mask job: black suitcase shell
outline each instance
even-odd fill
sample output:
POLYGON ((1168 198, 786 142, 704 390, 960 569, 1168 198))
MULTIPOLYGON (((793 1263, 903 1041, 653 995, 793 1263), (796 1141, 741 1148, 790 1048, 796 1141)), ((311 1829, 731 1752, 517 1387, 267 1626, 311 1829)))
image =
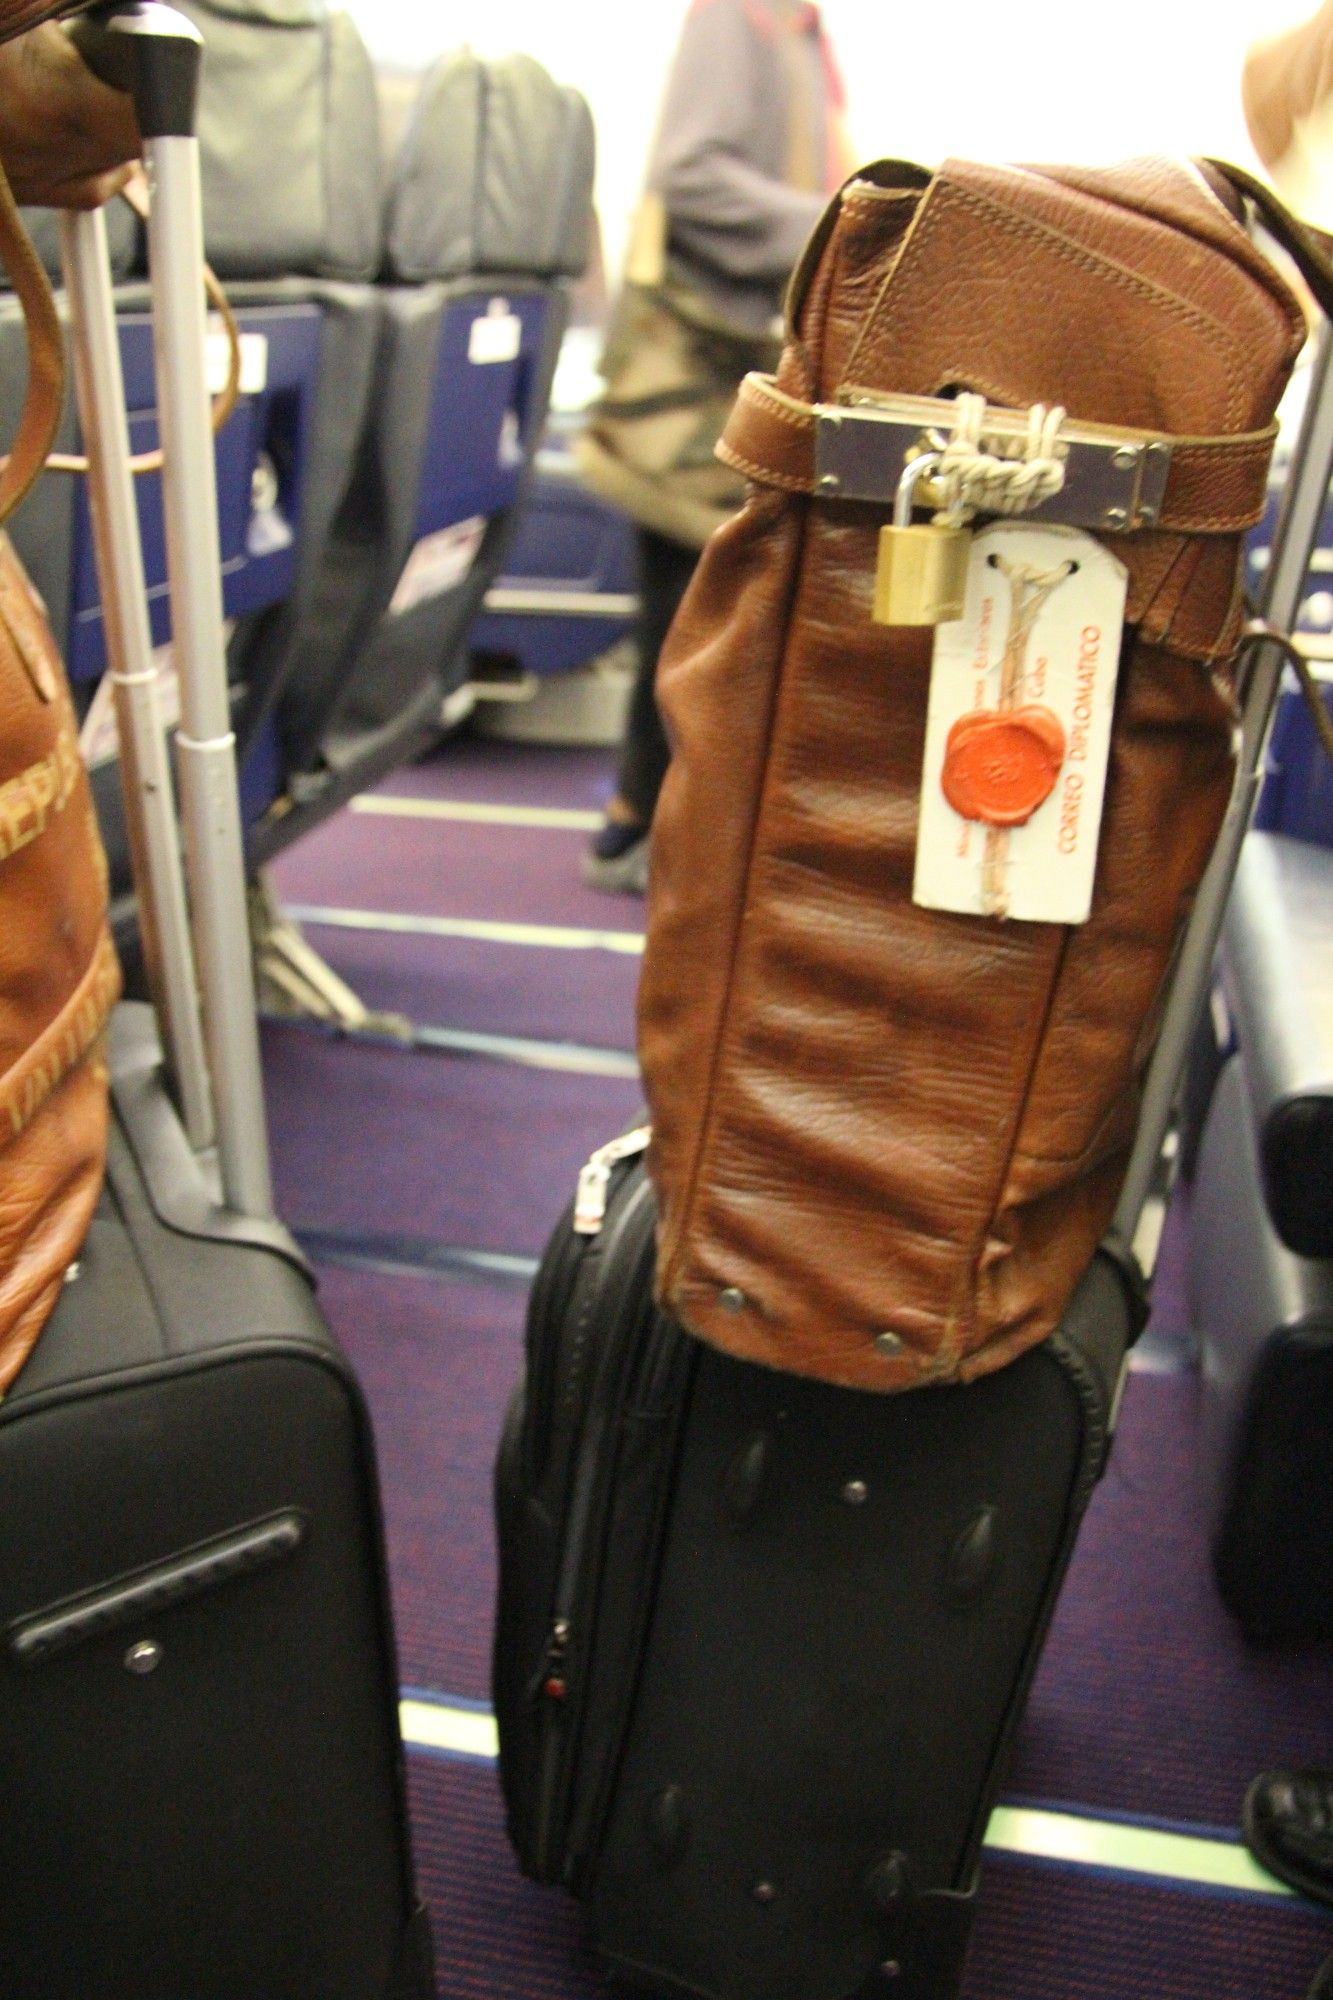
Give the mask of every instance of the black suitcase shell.
POLYGON ((112 1024, 115 1101, 107 1189, 76 1271, 31 1358, 0 1408, 0 1632, 3 1636, 0 1762, 0 1987, 37 2000, 431 2000, 429 1928, 412 1891, 392 1641, 372 1439, 360 1392, 320 1313, 296 1248, 275 1225, 270 1248, 241 1240, 257 1228, 214 1210, 161 1084, 149 1010, 123 1007, 112 1024), (155 1212, 153 1184, 159 1179, 176 1228, 155 1212))
POLYGON ((601 1232, 580 1237, 566 1216, 548 1250, 530 1301, 525 1378, 512 1400, 496 1471, 500 1577, 493 1683, 510 1831, 526 1871, 585 1897, 599 1950, 633 1985, 719 2000, 948 1999, 960 1980, 982 1839, 1082 1512, 1105 1460, 1124 1355, 1143 1311, 1128 1261, 1099 1254, 1054 1338, 979 1384, 882 1398, 774 1373, 703 1348, 651 1306, 654 1197, 638 1164, 616 1168, 601 1232))

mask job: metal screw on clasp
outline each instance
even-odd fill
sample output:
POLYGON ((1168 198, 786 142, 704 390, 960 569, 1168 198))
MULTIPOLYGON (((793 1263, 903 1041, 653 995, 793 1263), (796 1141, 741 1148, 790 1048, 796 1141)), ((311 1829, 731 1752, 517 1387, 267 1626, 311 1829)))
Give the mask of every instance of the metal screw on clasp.
POLYGON ((847 1482, 842 1491, 842 1497, 845 1503, 851 1506, 860 1506, 865 1504, 868 1498, 869 1489, 865 1481, 857 1479, 847 1482))
POLYGON ((719 1304, 723 1310, 733 1315, 741 1314, 746 1310, 747 1300, 743 1292, 738 1287, 729 1287, 722 1290, 719 1296, 719 1304))
POLYGON ((136 1643, 125 1655, 124 1664, 127 1670, 139 1676, 144 1676, 154 1671, 160 1664, 164 1656, 162 1646, 156 1641, 147 1640, 136 1643))

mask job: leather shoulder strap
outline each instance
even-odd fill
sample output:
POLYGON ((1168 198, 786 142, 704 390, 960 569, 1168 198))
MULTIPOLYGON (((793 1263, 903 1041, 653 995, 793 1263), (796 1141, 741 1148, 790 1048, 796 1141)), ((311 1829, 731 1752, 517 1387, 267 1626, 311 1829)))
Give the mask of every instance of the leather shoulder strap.
POLYGON ((0 472, 0 523, 13 513, 45 465, 60 418, 64 391, 64 348, 54 297, 47 275, 28 238, 3 169, 0 164, 0 259, 25 316, 28 348, 28 376, 25 403, 11 451, 0 472))
POLYGON ((1221 177, 1255 207, 1266 231, 1291 257, 1325 316, 1333 322, 1333 243, 1321 232, 1302 222, 1288 211, 1270 187, 1246 170, 1218 159, 1206 159, 1203 164, 1221 177))

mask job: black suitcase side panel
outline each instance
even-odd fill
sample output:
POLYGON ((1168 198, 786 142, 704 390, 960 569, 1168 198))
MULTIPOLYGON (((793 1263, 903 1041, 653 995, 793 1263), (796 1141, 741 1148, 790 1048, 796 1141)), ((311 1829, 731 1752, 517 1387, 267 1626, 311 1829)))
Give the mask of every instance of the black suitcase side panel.
POLYGON ((0 1486, 7 1498, 0 1552, 0 1766, 7 1778, 0 1824, 0 1956, 15 1990, 57 1999, 231 2000, 242 1991, 284 2000, 427 2000, 429 1947, 412 1891, 394 1661, 372 1441, 360 1394, 297 1267, 268 1251, 182 1239, 156 1221, 125 1139, 113 1130, 109 1195, 63 1300, 0 1414, 0 1486))
POLYGON ((1085 1503, 1105 1456, 1109 1410, 1130 1328, 1125 1289, 1112 1263, 1097 1261, 1059 1339, 973 1386, 883 1399, 771 1373, 700 1349, 648 1646, 591 1897, 596 1940, 614 1966, 656 1991, 740 2000, 833 2000, 890 1989, 904 2000, 945 2000, 960 1980, 979 1847, 1085 1503))
POLYGON ((530 1304, 526 1374, 510 1404, 496 1470, 495 1495, 501 1561, 492 1677, 510 1834, 526 1872, 541 1880, 577 1881, 618 1748, 652 1598, 650 1581, 671 1483, 669 1470, 683 1409, 682 1376, 692 1361, 691 1345, 651 1302, 654 1209, 641 1167, 620 1170, 599 1236, 576 1238, 567 1215, 553 1237, 530 1304))

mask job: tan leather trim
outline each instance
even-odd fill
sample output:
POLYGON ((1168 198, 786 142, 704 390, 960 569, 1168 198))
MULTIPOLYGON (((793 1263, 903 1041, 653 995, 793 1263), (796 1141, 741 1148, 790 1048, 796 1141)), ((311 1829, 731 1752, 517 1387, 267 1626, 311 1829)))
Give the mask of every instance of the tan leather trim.
POLYGON ((64 391, 64 362, 63 343, 51 284, 28 238, 3 169, 0 164, 0 259, 24 314, 28 341, 28 382, 24 406, 12 448, 0 471, 0 522, 15 510, 45 465, 59 421, 64 391))
MULTIPOLYGON (((1160 532, 1236 534, 1261 519, 1266 499, 1268 469, 1278 429, 1275 422, 1260 431, 1217 437, 1171 439, 1173 450, 1162 513, 1156 526, 1160 532)), ((723 462, 755 482, 795 493, 815 493, 816 408, 784 393, 770 376, 747 375, 716 451, 723 462)))
POLYGON ((0 1145, 19 1136, 66 1076, 88 1055, 101 1035, 121 989, 121 972, 109 931, 103 928, 90 965, 56 1017, 0 1080, 0 1145))

